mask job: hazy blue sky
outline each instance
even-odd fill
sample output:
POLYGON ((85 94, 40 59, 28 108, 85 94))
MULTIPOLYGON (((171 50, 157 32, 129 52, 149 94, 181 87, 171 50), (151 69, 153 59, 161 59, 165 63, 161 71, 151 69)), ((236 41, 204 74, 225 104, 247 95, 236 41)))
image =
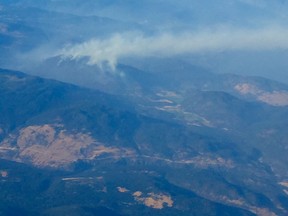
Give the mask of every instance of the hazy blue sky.
POLYGON ((78 59, 84 57, 89 57, 89 64, 101 64, 107 61, 113 68, 121 58, 138 57, 157 57, 190 56, 194 56, 190 62, 214 69, 218 72, 234 72, 255 75, 264 75, 268 77, 288 82, 286 57, 288 45, 288 12, 287 14, 288 4, 286 0, 188 0, 145 0, 141 1, 127 0, 101 0, 97 1, 63 0, 20 0, 10 1, 6 0, 0 2, 2 17, 0 21, 0 32, 2 36, 9 37, 18 32, 16 44, 9 52, 16 52, 14 56, 27 62, 34 59, 44 59, 57 55, 61 55, 65 58, 78 59), (20 24, 12 29, 10 19, 16 19, 20 24), (258 60, 265 61, 264 65, 258 60), (98 17, 106 17, 102 20, 98 17), (18 49, 19 44, 23 45, 18 49), (30 35, 25 35, 28 31, 30 35), (205 61, 202 56, 206 56, 205 61))

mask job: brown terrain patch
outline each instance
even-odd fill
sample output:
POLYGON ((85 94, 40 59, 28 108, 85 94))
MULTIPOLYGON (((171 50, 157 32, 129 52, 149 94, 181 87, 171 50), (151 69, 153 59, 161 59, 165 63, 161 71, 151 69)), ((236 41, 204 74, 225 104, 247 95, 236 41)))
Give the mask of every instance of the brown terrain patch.
POLYGON ((234 86, 234 89, 238 92, 243 95, 250 95, 254 96, 257 100, 274 106, 287 106, 288 104, 288 92, 286 91, 278 91, 268 92, 258 88, 258 87, 248 83, 242 83, 234 86))
POLYGON ((8 176, 8 172, 4 170, 1 170, 0 172, 0 176, 3 178, 7 178, 8 176))
POLYGON ((123 193, 129 192, 129 190, 127 188, 123 187, 117 187, 118 192, 123 193))
POLYGON ((64 167, 78 160, 85 159, 94 159, 104 154, 110 157, 119 157, 123 154, 133 154, 133 151, 128 149, 121 149, 113 147, 108 147, 94 139, 90 134, 77 132, 73 133, 66 131, 63 125, 52 125, 44 124, 46 125, 29 126, 20 130, 19 135, 12 135, 1 143, 0 144, 2 151, 0 151, 1 155, 5 158, 6 154, 12 151, 16 152, 11 159, 18 161, 29 161, 33 164, 40 167, 64 167), (12 146, 14 142, 16 145, 12 146))
POLYGON ((148 207, 156 209, 162 209, 165 207, 173 207, 173 203, 174 203, 170 196, 162 194, 148 193, 147 196, 144 197, 142 192, 138 191, 134 193, 133 192, 134 199, 139 202, 143 204, 148 207))

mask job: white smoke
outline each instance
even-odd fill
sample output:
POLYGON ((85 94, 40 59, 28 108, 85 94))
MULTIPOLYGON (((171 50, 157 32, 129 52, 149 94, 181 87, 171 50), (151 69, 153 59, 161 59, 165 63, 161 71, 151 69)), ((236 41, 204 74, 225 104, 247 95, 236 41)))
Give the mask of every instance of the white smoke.
POLYGON ((118 60, 124 57, 148 57, 152 56, 165 57, 169 57, 181 54, 189 53, 208 52, 231 50, 267 50, 288 49, 288 29, 281 27, 268 27, 270 28, 258 29, 243 29, 223 28, 211 30, 206 30, 195 32, 188 32, 179 34, 165 33, 154 36, 146 36, 141 33, 130 32, 123 34, 116 34, 104 40, 92 39, 84 43, 79 44, 67 47, 60 52, 63 57, 68 58, 77 59, 85 57, 89 59, 89 64, 96 64, 100 65, 106 62, 113 68, 114 68, 118 60))

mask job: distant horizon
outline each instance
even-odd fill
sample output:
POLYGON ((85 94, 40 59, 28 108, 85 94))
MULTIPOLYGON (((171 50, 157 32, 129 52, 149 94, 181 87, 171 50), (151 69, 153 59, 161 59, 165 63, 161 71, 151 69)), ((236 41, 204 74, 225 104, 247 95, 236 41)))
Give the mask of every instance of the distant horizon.
POLYGON ((261 76, 282 82, 288 83, 288 64, 286 60, 288 53, 288 17, 286 13, 288 2, 284 0, 270 1, 262 0, 204 1, 164 1, 160 0, 154 1, 148 0, 140 2, 127 1, 88 1, 84 3, 77 0, 68 3, 66 0, 51 1, 20 1, 0 3, 3 18, 0 24, 0 31, 3 41, 0 67, 30 71, 32 67, 56 55, 74 59, 85 57, 89 58, 89 64, 101 64, 106 61, 113 69, 121 58, 138 57, 171 57, 180 58, 191 64, 205 68, 218 73, 231 73, 255 76, 261 76), (18 11, 19 16, 13 25, 14 13, 18 11), (68 19, 74 20, 78 24, 69 26, 68 19), (6 40, 11 43, 11 47, 4 45, 6 40), (53 14, 55 20, 52 20, 49 14, 53 14))

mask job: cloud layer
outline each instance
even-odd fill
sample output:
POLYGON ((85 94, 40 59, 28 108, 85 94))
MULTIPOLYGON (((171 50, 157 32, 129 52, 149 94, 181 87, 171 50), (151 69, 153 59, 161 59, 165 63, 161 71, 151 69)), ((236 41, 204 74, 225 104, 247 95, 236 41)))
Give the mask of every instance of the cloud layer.
POLYGON ((267 50, 288 49, 288 28, 278 27, 268 27, 261 29, 242 29, 224 28, 211 30, 205 30, 197 32, 190 32, 176 34, 166 33, 154 36, 145 36, 144 34, 137 32, 128 32, 124 34, 115 34, 105 40, 93 39, 83 43, 66 47, 59 53, 65 58, 77 59, 88 56, 89 64, 96 64, 100 65, 106 61, 111 67, 115 67, 119 58, 120 59, 126 57, 148 57, 152 56, 165 57, 169 57, 181 54, 204 52, 213 52, 235 50, 267 50))

